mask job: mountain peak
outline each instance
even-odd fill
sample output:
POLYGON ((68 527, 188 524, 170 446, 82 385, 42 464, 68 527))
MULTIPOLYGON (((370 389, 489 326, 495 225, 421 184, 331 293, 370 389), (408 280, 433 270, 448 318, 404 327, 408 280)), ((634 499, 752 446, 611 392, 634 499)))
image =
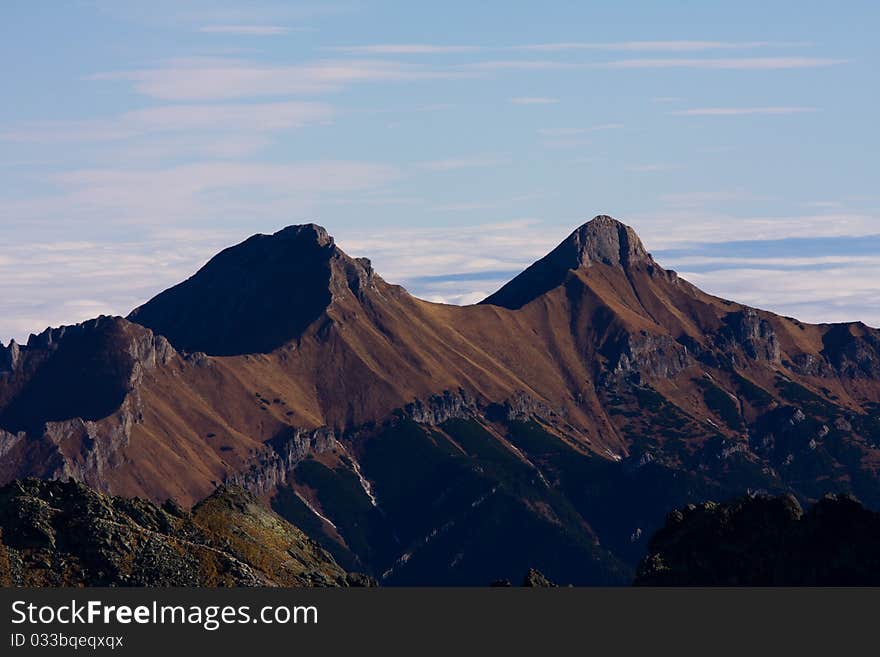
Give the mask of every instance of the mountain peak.
POLYGON ((573 269, 596 262, 627 267, 636 262, 647 262, 650 258, 636 232, 630 227, 607 215, 599 215, 578 228, 547 257, 562 257, 567 267, 573 269))
POLYGON ((319 246, 324 247, 334 245, 334 239, 323 226, 312 223, 287 226, 273 234, 272 237, 282 240, 312 241, 319 246))
POLYGON ((547 255, 536 262, 499 290, 482 302, 514 309, 519 308, 544 293, 563 283, 569 271, 600 264, 627 270, 639 264, 653 264, 652 259, 634 229, 607 215, 598 215, 575 230, 561 243, 547 255))
POLYGON ((288 226, 271 235, 258 234, 219 253, 189 279, 165 291, 131 313, 129 319, 144 326, 165 337, 178 349, 220 356, 270 352, 300 335, 330 304, 334 268, 350 260, 335 244, 333 239, 323 227, 311 223, 288 226))

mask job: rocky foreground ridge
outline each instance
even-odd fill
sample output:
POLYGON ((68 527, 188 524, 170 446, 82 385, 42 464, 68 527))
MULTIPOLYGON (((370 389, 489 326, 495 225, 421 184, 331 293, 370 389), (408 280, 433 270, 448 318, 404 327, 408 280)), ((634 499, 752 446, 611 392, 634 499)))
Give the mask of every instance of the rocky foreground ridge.
POLYGON ((121 498, 97 493, 81 483, 25 479, 0 488, 0 586, 361 586, 371 583, 368 578, 343 572, 330 555, 303 533, 266 508, 241 489, 223 487, 188 511, 172 501, 159 506, 145 500, 121 498))

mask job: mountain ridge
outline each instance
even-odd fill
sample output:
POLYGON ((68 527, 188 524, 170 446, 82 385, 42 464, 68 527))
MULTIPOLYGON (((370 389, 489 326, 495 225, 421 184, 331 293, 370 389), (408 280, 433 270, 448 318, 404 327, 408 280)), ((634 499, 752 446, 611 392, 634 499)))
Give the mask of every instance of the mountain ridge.
POLYGON ((813 501, 828 492, 858 495, 867 505, 880 508, 880 331, 858 324, 811 325, 708 295, 654 261, 632 228, 601 214, 479 305, 459 307, 422 301, 380 278, 366 259, 351 258, 318 226, 307 224, 253 237, 220 253, 189 279, 136 309, 127 319, 109 317, 33 336, 25 346, 0 347, 0 483, 26 476, 75 478, 105 492, 192 504, 224 482, 243 485, 325 546, 343 566, 400 583, 483 582, 515 577, 534 566, 554 581, 624 582, 642 554, 645 537, 678 505, 760 489, 813 501), (493 526, 486 545, 517 543, 504 565, 483 545, 472 540, 493 526), (558 557, 536 562, 528 556, 537 551, 558 557), (533 527, 527 539, 513 528, 519 525, 533 527))

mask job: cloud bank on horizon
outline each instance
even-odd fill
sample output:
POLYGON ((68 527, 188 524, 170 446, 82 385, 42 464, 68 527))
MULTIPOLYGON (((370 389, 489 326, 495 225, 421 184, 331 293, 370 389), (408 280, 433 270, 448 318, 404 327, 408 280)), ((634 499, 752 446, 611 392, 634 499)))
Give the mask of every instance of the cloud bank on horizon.
POLYGON ((872 2, 854 2, 845 12, 793 3, 729 3, 675 8, 645 0, 554 8, 499 3, 427 5, 401 2, 315 3, 160 0, 150 3, 96 1, 55 6, 50 16, 25 3, 4 8, 0 55, 19 64, 4 71, 5 97, 13 100, 0 106, 0 327, 1 341, 101 314, 122 314, 187 276, 216 251, 249 235, 307 221, 324 224, 350 254, 370 256, 382 276, 429 300, 469 304, 489 294, 595 214, 608 213, 635 227, 657 259, 710 292, 813 322, 861 320, 880 327, 880 204, 875 74, 880 47, 873 33, 880 11, 872 2))

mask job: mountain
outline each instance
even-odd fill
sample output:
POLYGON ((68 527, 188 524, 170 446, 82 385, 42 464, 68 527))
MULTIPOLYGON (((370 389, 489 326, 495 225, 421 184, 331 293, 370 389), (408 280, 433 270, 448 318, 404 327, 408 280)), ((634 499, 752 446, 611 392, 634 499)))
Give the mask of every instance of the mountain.
POLYGON ((12 483, 0 489, 0 586, 344 586, 368 584, 368 579, 345 573, 328 554, 303 533, 260 504, 243 490, 223 486, 188 512, 172 501, 158 506, 146 500, 104 496, 79 483, 28 479, 12 483))
POLYGON ((795 496, 774 497, 752 496, 726 504, 704 503, 671 512, 664 527, 650 540, 647 555, 641 563, 635 583, 644 586, 875 586, 880 582, 880 514, 866 509, 857 500, 847 496, 827 496, 820 500, 805 513, 795 496))
POLYGON ((0 346, 0 483, 27 476, 80 480, 105 493, 192 505, 223 484, 241 485, 324 546, 345 569, 367 572, 391 584, 481 584, 497 580, 517 581, 532 567, 559 583, 627 583, 668 511, 696 501, 735 498, 749 491, 794 495, 806 504, 828 493, 853 494, 872 509, 880 508, 880 332, 861 324, 811 325, 708 295, 654 261, 632 228, 602 215, 576 229, 564 242, 479 305, 461 307, 425 302, 382 280, 366 259, 346 256, 324 229, 311 224, 253 237, 220 253, 188 280, 145 303, 126 319, 106 317, 32 336, 26 345, 0 346))

